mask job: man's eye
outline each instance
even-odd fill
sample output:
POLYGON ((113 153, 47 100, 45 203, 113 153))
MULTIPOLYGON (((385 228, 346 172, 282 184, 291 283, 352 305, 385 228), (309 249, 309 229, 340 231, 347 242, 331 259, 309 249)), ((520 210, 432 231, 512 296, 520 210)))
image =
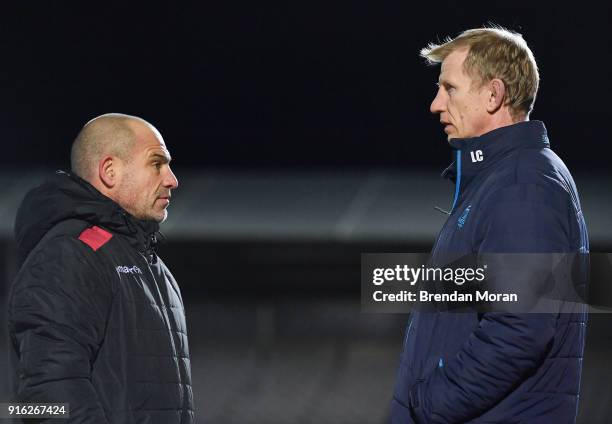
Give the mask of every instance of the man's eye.
POLYGON ((153 165, 154 166, 158 169, 162 168, 161 167, 161 163, 159 162, 154 162, 153 165))

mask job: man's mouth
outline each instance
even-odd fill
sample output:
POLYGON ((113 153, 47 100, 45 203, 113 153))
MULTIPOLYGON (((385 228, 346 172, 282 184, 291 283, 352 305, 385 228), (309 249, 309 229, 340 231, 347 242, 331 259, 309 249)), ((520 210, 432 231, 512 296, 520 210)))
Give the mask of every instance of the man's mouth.
POLYGON ((163 203, 168 204, 170 203, 170 197, 172 196, 167 195, 169 196, 160 196, 156 199, 162 201, 163 203))

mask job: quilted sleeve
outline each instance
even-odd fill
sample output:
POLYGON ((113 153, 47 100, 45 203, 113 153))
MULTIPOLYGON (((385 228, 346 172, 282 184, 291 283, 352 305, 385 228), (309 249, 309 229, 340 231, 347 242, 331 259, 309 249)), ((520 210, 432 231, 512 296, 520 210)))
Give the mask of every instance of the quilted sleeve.
POLYGON ((69 403, 70 423, 108 423, 91 381, 91 370, 105 333, 105 325, 112 300, 112 290, 93 264, 94 254, 79 240, 67 237, 59 237, 49 241, 31 255, 20 271, 14 283, 9 301, 9 332, 12 345, 18 360, 15 400, 21 402, 69 403))

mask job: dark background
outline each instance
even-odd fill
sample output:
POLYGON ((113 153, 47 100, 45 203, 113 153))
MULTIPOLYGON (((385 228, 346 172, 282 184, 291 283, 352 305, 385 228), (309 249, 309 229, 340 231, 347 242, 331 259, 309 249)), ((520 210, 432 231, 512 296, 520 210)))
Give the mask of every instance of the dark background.
MULTIPOLYGON (((450 153, 438 120, 427 111, 436 89, 438 68, 425 66, 417 52, 428 43, 491 22, 523 33, 540 66, 541 85, 532 118, 545 121, 554 148, 571 170, 594 182, 593 209, 610 203, 609 155, 611 67, 610 3, 580 2, 568 7, 553 3, 433 2, 364 2, 356 1, 264 3, 242 0, 193 4, 105 2, 27 2, 4 4, 0 16, 0 109, 1 165, 6 191, 0 199, 8 203, 11 177, 17 180, 30 173, 68 167, 70 144, 83 123, 106 111, 134 114, 149 120, 161 131, 173 156, 173 168, 179 177, 214 170, 222 175, 311 175, 379 172, 436 174, 448 164, 450 153)), ((373 231, 367 239, 314 238, 298 231, 271 238, 263 231, 251 233, 177 234, 159 251, 182 286, 187 308, 194 369, 194 389, 200 421, 216 423, 378 423, 386 420, 406 315, 361 315, 359 308, 359 254, 363 252, 397 252, 428 251, 436 234, 391 241, 373 231)), ((589 325, 579 422, 605 423, 612 412, 612 379, 608 364, 612 350, 611 323, 607 316, 593 316, 589 325)), ((16 271, 10 230, 0 237, 0 262, 5 292, 16 271)), ((0 213, 5 223, 14 220, 14 208, 0 213)), ((609 250, 609 242, 594 242, 593 250, 609 250)), ((225 211, 230 220, 241 215, 229 207, 225 211)), ((8 397, 6 384, 0 384, 0 399, 8 397)))
POLYGON ((610 88, 610 6, 606 3, 579 2, 569 7, 540 2, 528 5, 459 2, 363 2, 355 1, 267 3, 229 0, 196 5, 117 2, 24 2, 4 7, 2 19, 2 97, 0 119, 7 163, 18 166, 37 164, 66 166, 70 143, 83 123, 99 114, 112 111, 143 115, 160 129, 174 155, 177 167, 293 168, 390 166, 400 168, 445 164, 447 148, 438 121, 427 112, 434 93, 438 69, 425 67, 417 52, 429 42, 453 36, 464 29, 494 22, 522 33, 535 54, 541 70, 541 88, 532 118, 546 121, 555 147, 572 168, 607 168, 608 160, 596 148, 606 138, 610 88))

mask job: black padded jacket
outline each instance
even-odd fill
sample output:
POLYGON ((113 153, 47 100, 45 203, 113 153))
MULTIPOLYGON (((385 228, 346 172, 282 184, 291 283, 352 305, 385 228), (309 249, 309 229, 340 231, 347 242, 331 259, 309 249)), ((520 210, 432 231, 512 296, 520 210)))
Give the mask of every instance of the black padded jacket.
POLYGON ((20 269, 9 294, 9 328, 15 401, 69 403, 70 423, 136 423, 185 424, 194 422, 190 364, 184 309, 179 287, 168 269, 154 251, 159 235, 157 223, 137 220, 81 178, 59 171, 46 182, 28 193, 18 211, 15 227, 20 269))

